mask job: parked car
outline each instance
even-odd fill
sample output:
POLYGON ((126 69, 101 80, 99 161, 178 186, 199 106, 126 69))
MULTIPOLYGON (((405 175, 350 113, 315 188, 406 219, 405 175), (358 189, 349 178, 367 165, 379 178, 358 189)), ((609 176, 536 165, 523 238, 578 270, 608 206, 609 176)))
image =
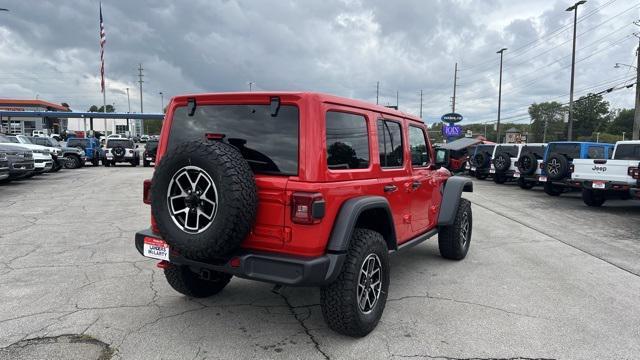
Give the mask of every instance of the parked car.
MULTIPOLYGON (((30 142, 40 145, 45 146, 52 151, 57 151, 57 153, 63 155, 56 158, 54 162, 68 169, 73 169, 83 167, 87 159, 84 150, 75 147, 63 146, 56 140, 52 138, 32 138, 28 138, 30 142)), ((84 138, 72 138, 68 140, 67 144, 77 139, 81 140, 84 138)))
POLYGON ((67 143, 67 147, 74 148, 79 148, 83 150, 87 161, 91 162, 92 166, 100 166, 100 161, 104 156, 104 152, 97 138, 91 137, 89 138, 80 138, 70 139, 67 143))
POLYGON ((21 135, 14 136, 12 135, 7 136, 3 135, 0 135, 0 143, 7 144, 18 145, 31 151, 31 157, 34 162, 33 174, 40 174, 46 172, 51 171, 53 167, 52 149, 39 145, 33 144, 28 137, 21 135))
POLYGON ((10 164, 8 158, 7 151, 0 148, 0 183, 4 182, 10 178, 10 164))
POLYGON ((611 159, 574 159, 571 178, 582 185, 582 197, 585 205, 598 207, 604 204, 606 200, 611 198, 628 199, 639 197, 640 179, 640 141, 620 141, 615 144, 611 159))
POLYGON ((145 143, 148 141, 149 141, 150 137, 149 135, 141 135, 140 138, 140 142, 145 143))
POLYGON ((145 149, 143 155, 143 166, 145 167, 149 167, 153 162, 155 166, 156 160, 156 154, 158 145, 158 141, 156 140, 150 140, 145 144, 145 149))
POLYGON ((494 183, 502 184, 508 181, 518 180, 519 176, 519 172, 515 164, 519 156, 521 148, 525 145, 522 144, 497 144, 491 161, 489 173, 493 175, 494 183))
POLYGON ((133 167, 137 166, 140 162, 139 154, 137 150, 138 146, 134 144, 132 140, 126 139, 113 138, 111 139, 107 139, 106 147, 103 160, 102 159, 103 164, 107 167, 125 162, 130 163, 133 167))
POLYGON ((565 192, 576 190, 580 190, 582 186, 581 182, 571 180, 571 168, 575 159, 605 159, 610 157, 613 149, 613 144, 586 142, 565 142, 554 142, 548 143, 543 161, 542 169, 539 181, 544 184, 544 191, 549 195, 554 196, 558 196, 565 192))
POLYGON ((487 178, 490 174, 490 169, 491 161, 495 151, 496 145, 494 144, 482 144, 476 146, 474 152, 470 158, 471 167, 470 171, 474 173, 477 179, 483 180, 487 178))
POLYGON ((144 182, 145 202, 151 204, 152 228, 136 233, 136 248, 144 256, 159 259, 169 285, 179 292, 191 297, 208 297, 220 292, 234 276, 282 285, 320 287, 320 305, 325 319, 331 329, 350 336, 364 336, 374 329, 382 315, 389 289, 389 254, 415 245, 437 234, 441 256, 459 261, 466 256, 471 239, 472 217, 470 202, 461 198, 462 191, 472 191, 472 180, 454 176, 441 166, 447 162, 445 150, 432 150, 424 123, 418 118, 389 108, 324 94, 279 92, 275 94, 253 93, 191 95, 174 97, 170 103, 158 149, 158 163, 152 179, 144 182))
POLYGON ((547 143, 525 144, 520 151, 520 154, 516 163, 515 164, 520 175, 519 177, 518 184, 522 189, 530 189, 539 184, 539 178, 541 175, 544 155, 547 143))
POLYGON ((29 177, 34 175, 35 164, 32 151, 22 146, 15 144, 0 143, 0 152, 5 154, 6 160, 8 162, 9 172, 9 177, 2 180, 0 182, 6 182, 29 177))

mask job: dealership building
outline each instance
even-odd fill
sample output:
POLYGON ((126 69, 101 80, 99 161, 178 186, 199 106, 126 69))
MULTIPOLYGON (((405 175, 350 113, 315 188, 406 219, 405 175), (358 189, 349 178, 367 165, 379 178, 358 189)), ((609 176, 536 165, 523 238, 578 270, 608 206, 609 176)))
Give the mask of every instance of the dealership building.
MULTIPOLYGON (((68 128, 68 119, 60 117, 11 117, 10 116, 0 118, 0 133, 15 134, 26 134, 31 135, 34 130, 46 130, 50 133, 55 133, 59 134, 68 128)), ((65 106, 38 99, 32 100, 4 99, 0 99, 0 111, 11 111, 15 112, 30 111, 46 111, 69 112, 69 108, 65 106)))

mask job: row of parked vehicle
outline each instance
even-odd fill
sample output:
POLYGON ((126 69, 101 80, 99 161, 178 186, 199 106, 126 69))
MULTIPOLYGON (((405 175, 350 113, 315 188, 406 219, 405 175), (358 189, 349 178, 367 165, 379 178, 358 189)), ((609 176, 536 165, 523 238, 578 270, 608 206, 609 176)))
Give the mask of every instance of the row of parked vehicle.
POLYGON ((551 196, 558 196, 569 191, 581 191, 583 201, 589 206, 602 206, 607 199, 640 199, 640 141, 620 141, 615 144, 584 142, 566 142, 516 144, 484 144, 475 146, 470 152, 469 160, 465 166, 470 175, 482 180, 491 177, 498 184, 515 181, 523 189, 530 189, 536 186, 543 186, 545 193, 551 196))
POLYGON ((36 175, 48 172, 56 172, 63 168, 70 169, 80 168, 88 164, 95 166, 103 165, 107 167, 114 166, 119 163, 127 163, 133 166, 138 166, 142 160, 143 166, 148 167, 155 163, 155 157, 158 140, 148 140, 141 157, 138 147, 130 138, 108 138, 103 146, 97 138, 71 138, 64 144, 51 137, 45 137, 18 135, 6 135, 0 134, 0 183, 15 180, 29 178, 36 175))

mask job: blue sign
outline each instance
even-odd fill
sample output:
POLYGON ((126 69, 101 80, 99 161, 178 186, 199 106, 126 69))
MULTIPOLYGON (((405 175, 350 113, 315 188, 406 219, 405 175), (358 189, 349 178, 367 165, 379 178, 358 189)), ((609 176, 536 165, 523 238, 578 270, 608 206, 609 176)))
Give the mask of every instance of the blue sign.
POLYGON ((459 122, 463 120, 463 116, 457 113, 450 113, 442 115, 441 120, 441 121, 449 123, 455 123, 459 122))
POLYGON ((460 137, 462 133, 462 127, 458 125, 444 125, 442 129, 443 135, 448 138, 451 137, 460 137))

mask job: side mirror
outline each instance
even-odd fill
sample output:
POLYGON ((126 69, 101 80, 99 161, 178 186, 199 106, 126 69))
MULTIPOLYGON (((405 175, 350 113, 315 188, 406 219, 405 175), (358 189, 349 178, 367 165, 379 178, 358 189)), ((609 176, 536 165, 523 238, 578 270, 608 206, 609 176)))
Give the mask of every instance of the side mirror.
POLYGON ((447 149, 437 148, 439 149, 436 149, 435 159, 435 163, 436 167, 440 167, 447 166, 449 163, 450 151, 447 149))
POLYGON ((139 148, 139 145, 135 145, 135 148, 139 148))

